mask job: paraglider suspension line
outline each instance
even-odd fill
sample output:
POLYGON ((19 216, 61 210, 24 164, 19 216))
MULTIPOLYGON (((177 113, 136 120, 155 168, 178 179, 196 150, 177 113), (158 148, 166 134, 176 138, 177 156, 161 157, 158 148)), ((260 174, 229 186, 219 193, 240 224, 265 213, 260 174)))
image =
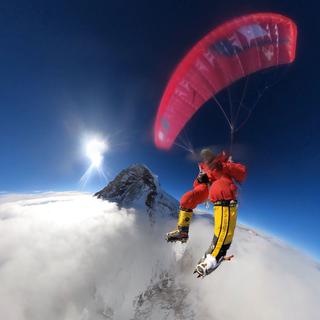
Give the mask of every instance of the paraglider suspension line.
POLYGON ((232 124, 223 108, 221 104, 215 96, 213 96, 213 97, 215 101, 219 107, 221 111, 224 116, 230 127, 231 129, 232 125, 232 124))
POLYGON ((231 125, 230 132, 230 150, 229 148, 230 155, 232 155, 234 140, 234 133, 235 133, 233 125, 231 125))

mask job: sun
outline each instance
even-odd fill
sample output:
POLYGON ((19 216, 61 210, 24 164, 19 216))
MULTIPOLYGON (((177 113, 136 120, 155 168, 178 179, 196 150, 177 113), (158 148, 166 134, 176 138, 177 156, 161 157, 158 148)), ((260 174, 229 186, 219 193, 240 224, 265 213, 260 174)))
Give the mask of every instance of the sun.
POLYGON ((96 168, 99 169, 103 163, 103 159, 104 153, 108 151, 109 147, 106 141, 95 138, 89 140, 86 145, 86 153, 87 157, 91 160, 91 166, 96 168))
POLYGON ((103 181, 107 181, 107 176, 105 172, 106 166, 104 162, 104 157, 106 153, 110 151, 110 144, 108 140, 100 135, 87 136, 83 141, 83 152, 86 158, 90 159, 90 164, 86 171, 81 177, 79 181, 81 186, 81 187, 85 187, 90 178, 95 174, 97 174, 105 180, 103 181))

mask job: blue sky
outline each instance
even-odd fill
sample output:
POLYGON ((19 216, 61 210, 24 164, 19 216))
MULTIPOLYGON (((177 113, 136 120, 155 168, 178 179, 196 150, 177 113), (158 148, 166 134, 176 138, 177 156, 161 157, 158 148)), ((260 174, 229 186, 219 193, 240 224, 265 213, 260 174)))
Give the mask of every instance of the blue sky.
MULTIPOLYGON (((89 165, 83 151, 83 138, 96 132, 110 140, 111 150, 106 156, 104 164, 110 179, 123 168, 133 163, 145 163, 157 174, 164 188, 178 198, 190 188, 197 171, 197 165, 189 160, 184 150, 175 147, 169 152, 157 150, 152 142, 152 127, 158 104, 168 79, 175 66, 191 46, 211 29, 227 19, 247 13, 262 11, 275 11, 289 16, 297 22, 299 34, 296 62, 287 70, 281 81, 264 95, 247 125, 237 134, 238 160, 248 164, 249 176, 241 191, 240 220, 281 237, 319 258, 320 256, 318 227, 320 223, 318 200, 320 171, 319 138, 319 94, 317 53, 320 43, 313 37, 320 32, 314 16, 318 9, 316 1, 301 6, 301 1, 171 1, 152 2, 148 1, 103 1, 5 2, 1 4, 0 34, 2 41, 0 56, 1 75, 0 80, 0 143, 1 147, 0 168, 0 191, 15 192, 80 190, 79 180, 89 165)), ((208 145, 225 146, 228 142, 228 131, 223 118, 213 102, 208 102, 184 129, 195 149, 208 145)), ((105 185, 105 181, 96 175, 89 182, 84 191, 96 191, 105 185)))

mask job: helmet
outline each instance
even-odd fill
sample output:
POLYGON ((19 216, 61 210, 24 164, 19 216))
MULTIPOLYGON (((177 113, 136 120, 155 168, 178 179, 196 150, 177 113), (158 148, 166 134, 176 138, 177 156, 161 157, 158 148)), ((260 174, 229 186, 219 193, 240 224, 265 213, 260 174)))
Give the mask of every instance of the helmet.
POLYGON ((204 148, 206 149, 202 149, 200 153, 200 158, 201 156, 202 161, 207 162, 211 162, 215 157, 216 156, 212 150, 208 148, 204 148))

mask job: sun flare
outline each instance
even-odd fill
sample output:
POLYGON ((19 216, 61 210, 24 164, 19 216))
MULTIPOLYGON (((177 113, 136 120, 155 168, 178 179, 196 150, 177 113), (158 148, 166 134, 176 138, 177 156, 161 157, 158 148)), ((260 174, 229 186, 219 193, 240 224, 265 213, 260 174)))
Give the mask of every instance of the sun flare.
POLYGON ((87 157, 91 160, 91 166, 95 167, 96 169, 100 168, 103 162, 103 157, 104 153, 108 151, 109 147, 106 141, 100 140, 96 138, 93 139, 88 141, 86 145, 86 153, 87 157))

